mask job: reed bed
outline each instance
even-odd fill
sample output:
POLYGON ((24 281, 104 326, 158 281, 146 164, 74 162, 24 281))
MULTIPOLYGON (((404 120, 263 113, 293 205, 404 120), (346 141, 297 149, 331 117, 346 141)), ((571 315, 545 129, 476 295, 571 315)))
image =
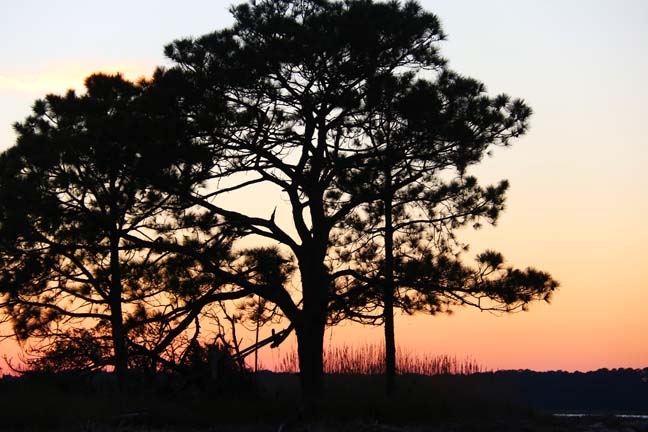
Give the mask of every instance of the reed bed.
MULTIPOLYGON (((378 344, 366 344, 362 345, 346 345, 330 347, 324 350, 324 369, 327 374, 352 374, 369 375, 382 374, 386 371, 384 362, 385 354, 384 345, 378 344)), ((461 359, 451 355, 441 355, 416 353, 398 348, 397 353, 397 374, 416 374, 429 376, 446 374, 453 375, 468 375, 487 371, 487 370, 472 357, 461 359)), ((282 357, 275 368, 277 372, 295 373, 299 370, 297 353, 293 350, 282 357)))

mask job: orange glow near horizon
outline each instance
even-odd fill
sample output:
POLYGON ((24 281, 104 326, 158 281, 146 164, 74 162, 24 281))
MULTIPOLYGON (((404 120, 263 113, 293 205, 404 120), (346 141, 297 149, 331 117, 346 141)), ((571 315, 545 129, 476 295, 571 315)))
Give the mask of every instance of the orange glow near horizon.
MULTIPOLYGON (((396 316, 396 342, 406 352, 471 357, 487 369, 517 369, 583 371, 605 368, 648 368, 648 163, 648 86, 644 83, 648 72, 648 2, 519 2, 512 0, 469 2, 419 0, 422 7, 438 15, 449 38, 439 46, 453 70, 484 82, 490 95, 504 93, 524 99, 533 110, 528 133, 513 142, 511 148, 495 149, 493 156, 485 158, 472 172, 484 186, 507 178, 511 185, 504 211, 495 227, 461 230, 458 237, 471 245, 465 260, 488 248, 501 252, 511 267, 531 267, 548 272, 561 283, 550 304, 531 304, 528 312, 497 316, 467 308, 456 308, 451 316, 396 316)), ((150 4, 115 2, 90 8, 77 0, 65 5, 50 3, 36 6, 14 2, 6 5, 8 19, 0 25, 0 34, 7 42, 0 71, 0 152, 15 143, 11 123, 26 118, 35 99, 72 88, 82 93, 84 79, 93 72, 123 73, 131 81, 152 74, 156 64, 163 64, 162 47, 176 38, 202 34, 228 25, 227 2, 186 1, 181 8, 158 8, 155 20, 148 20, 150 4), (113 30, 118 19, 120 31, 113 30), (47 45, 54 34, 58 39, 47 45)), ((228 199, 227 206, 266 218, 276 210, 277 222, 293 233, 281 193, 264 186, 228 199)), ((326 331, 325 345, 381 344, 383 329, 344 324, 326 331)), ((277 350, 263 349, 260 354, 264 365, 271 365, 296 346, 293 336, 277 350)), ((3 340, 0 353, 16 357, 16 343, 3 340)), ((255 335, 241 331, 243 348, 252 344, 255 335)), ((270 328, 261 328, 261 338, 270 335, 270 328)))

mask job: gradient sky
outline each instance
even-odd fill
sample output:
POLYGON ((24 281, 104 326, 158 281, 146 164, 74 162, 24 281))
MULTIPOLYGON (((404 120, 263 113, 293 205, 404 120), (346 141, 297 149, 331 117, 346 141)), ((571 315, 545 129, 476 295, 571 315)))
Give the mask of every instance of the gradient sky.
MULTIPOLYGON (((532 266, 549 272, 562 283, 551 304, 533 304, 529 312, 502 317, 461 308, 449 317, 397 317, 397 340, 404 350, 473 357, 488 368, 555 370, 590 370, 604 367, 648 367, 648 196, 648 84, 648 2, 637 0, 602 1, 560 0, 424 0, 419 3, 440 17, 449 39, 441 46, 453 69, 483 81, 492 95, 501 92, 525 99, 534 110, 530 132, 508 149, 498 149, 475 172, 483 183, 507 179, 512 183, 506 209, 497 226, 462 234, 474 253, 489 248, 501 251, 512 266, 532 266)), ((82 88, 83 78, 94 71, 123 72, 129 79, 149 74, 156 65, 166 64, 161 48, 176 38, 200 35, 232 23, 227 10, 230 1, 131 1, 89 2, 78 0, 27 0, 4 4, 0 23, 0 151, 12 145, 15 138, 10 124, 27 116, 34 100, 48 93, 82 88)), ((327 332, 334 344, 380 341, 380 331, 345 324, 327 332)), ((267 361, 279 354, 265 353, 267 361)), ((5 342, 0 351, 12 350, 5 342)))

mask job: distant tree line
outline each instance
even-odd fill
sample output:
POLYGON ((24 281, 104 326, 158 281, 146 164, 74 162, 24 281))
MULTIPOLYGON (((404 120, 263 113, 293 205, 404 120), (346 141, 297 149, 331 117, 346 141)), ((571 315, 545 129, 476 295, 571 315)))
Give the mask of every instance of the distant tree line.
POLYGON ((474 266, 463 260, 467 246, 456 237, 457 229, 495 223, 504 207, 507 181, 482 186, 470 172, 494 147, 507 145, 527 131, 531 109, 521 100, 502 95, 488 97, 484 84, 451 71, 437 48, 444 37, 438 18, 413 2, 261 0, 232 7, 233 26, 196 38, 177 40, 164 49, 173 66, 157 69, 151 78, 132 83, 119 75, 94 74, 85 80, 86 92, 49 95, 35 102, 30 117, 15 125, 18 141, 0 157, 0 308, 12 323, 14 336, 47 357, 59 353, 76 367, 111 368, 121 377, 130 368, 159 369, 179 364, 203 337, 203 323, 213 321, 227 302, 249 298, 250 320, 267 321, 269 311, 283 317, 296 331, 302 391, 310 399, 322 392, 324 328, 348 319, 385 326, 387 389, 393 392, 396 367, 393 309, 434 314, 462 305, 507 312, 524 309, 535 300, 548 300, 559 284, 543 271, 506 267, 502 254, 488 250, 477 255, 474 266), (281 197, 261 215, 243 211, 236 199, 262 186, 281 197))
POLYGON ((492 386, 507 390, 515 400, 541 410, 556 413, 587 414, 607 414, 614 413, 631 414, 636 413, 645 414, 648 406, 648 369, 603 369, 587 372, 569 372, 561 371, 537 372, 528 370, 502 371, 483 375, 474 379, 493 380, 492 386))

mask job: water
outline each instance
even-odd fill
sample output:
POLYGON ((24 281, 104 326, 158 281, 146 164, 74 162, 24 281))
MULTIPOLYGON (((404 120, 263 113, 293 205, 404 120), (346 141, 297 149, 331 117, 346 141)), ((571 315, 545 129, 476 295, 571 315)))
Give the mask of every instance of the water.
MULTIPOLYGON (((611 416, 622 419, 635 420, 648 420, 648 414, 615 414, 611 416)), ((597 414, 573 413, 556 413, 552 415, 556 417, 573 418, 577 418, 586 417, 597 416, 597 414)))

